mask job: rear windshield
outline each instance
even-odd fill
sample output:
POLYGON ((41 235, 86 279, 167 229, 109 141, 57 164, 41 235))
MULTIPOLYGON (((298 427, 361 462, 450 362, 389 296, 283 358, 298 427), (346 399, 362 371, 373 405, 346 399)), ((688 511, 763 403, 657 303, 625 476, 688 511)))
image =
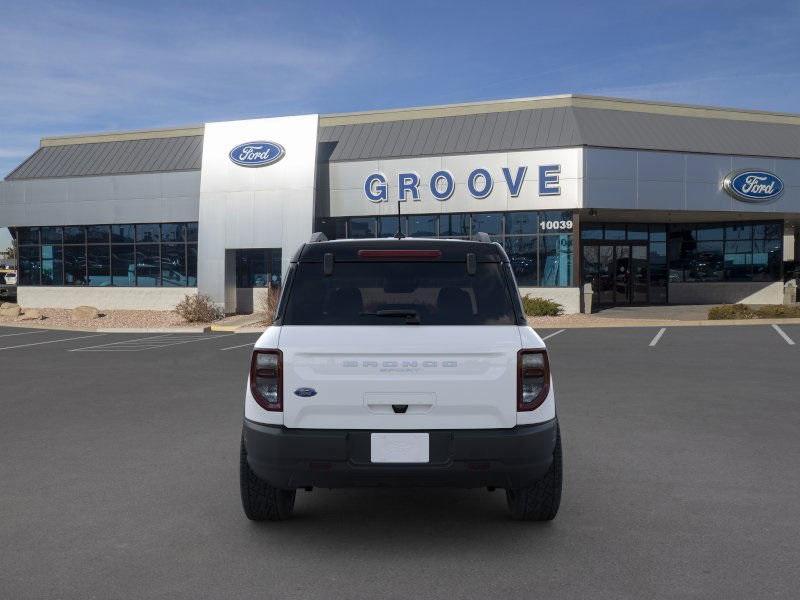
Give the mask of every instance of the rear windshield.
POLYGON ((517 323, 511 297, 503 273, 503 265, 495 263, 478 263, 475 275, 467 275, 465 263, 431 262, 399 263, 395 262, 336 263, 332 276, 324 276, 321 263, 297 263, 286 302, 282 323, 287 325, 508 325, 517 323))

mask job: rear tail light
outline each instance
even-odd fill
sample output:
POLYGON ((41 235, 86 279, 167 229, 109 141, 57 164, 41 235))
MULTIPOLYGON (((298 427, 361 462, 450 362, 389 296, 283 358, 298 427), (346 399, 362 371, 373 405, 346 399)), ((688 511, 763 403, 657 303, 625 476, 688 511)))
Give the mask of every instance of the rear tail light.
POLYGON ((518 354, 518 388, 517 411, 531 411, 539 407, 547 397, 549 392, 550 376, 548 356, 546 350, 520 350, 518 354))
POLYGON ((257 403, 267 411, 283 411, 282 392, 282 354, 280 350, 261 350, 257 349, 253 351, 250 373, 250 390, 257 403))

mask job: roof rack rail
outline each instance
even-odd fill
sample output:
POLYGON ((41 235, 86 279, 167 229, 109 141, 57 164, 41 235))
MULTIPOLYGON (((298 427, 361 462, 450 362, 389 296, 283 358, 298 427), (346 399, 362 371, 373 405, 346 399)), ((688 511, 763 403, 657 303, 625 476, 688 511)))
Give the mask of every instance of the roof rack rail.
POLYGON ((490 234, 484 233, 486 232, 478 231, 474 236, 475 241, 485 243, 491 243, 492 241, 489 235, 490 234))
POLYGON ((309 240, 309 243, 323 242, 328 241, 328 239, 326 235, 322 232, 313 232, 309 240))

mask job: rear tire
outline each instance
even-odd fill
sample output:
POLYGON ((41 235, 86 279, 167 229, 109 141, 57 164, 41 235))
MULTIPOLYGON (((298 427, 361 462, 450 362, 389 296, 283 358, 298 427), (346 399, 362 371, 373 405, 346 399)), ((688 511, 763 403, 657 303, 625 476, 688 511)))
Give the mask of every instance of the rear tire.
POLYGON ((248 463, 246 448, 242 438, 240 452, 240 486, 242 505, 247 518, 254 521, 281 521, 289 518, 293 511, 296 494, 296 490, 285 490, 274 487, 261 479, 253 472, 248 463))
POLYGON ((528 487, 516 489, 507 489, 506 492, 508 505, 511 516, 514 520, 535 521, 548 521, 554 519, 559 509, 562 489, 563 468, 562 461, 562 450, 560 432, 558 428, 555 448, 553 454, 553 460, 550 467, 542 479, 528 487))

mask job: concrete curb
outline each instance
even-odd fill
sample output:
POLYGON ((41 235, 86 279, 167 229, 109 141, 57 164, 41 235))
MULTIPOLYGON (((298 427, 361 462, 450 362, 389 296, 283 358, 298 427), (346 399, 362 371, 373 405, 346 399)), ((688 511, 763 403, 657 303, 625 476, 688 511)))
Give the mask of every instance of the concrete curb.
POLYGON ((690 327, 705 326, 709 327, 722 326, 750 326, 780 324, 791 325, 800 324, 800 319, 796 318, 774 319, 713 320, 688 320, 684 321, 670 320, 655 320, 613 319, 607 318, 604 322, 564 323, 528 323, 535 329, 572 329, 595 328, 620 328, 643 327, 690 327))
POLYGON ((98 333, 186 333, 206 333, 210 331, 210 326, 198 327, 164 328, 79 328, 63 325, 43 326, 41 321, 36 322, 16 322, 4 323, 0 322, 0 327, 30 329, 48 331, 60 331, 98 333))
POLYGON ((266 326, 257 326, 249 323, 238 325, 235 324, 231 325, 211 325, 210 330, 214 332, 231 332, 240 333, 263 332, 266 328, 266 326))
POLYGON ((208 326, 204 327, 167 328, 100 328, 93 330, 100 333, 176 333, 180 334, 191 333, 208 333, 211 329, 211 327, 208 326))
POLYGON ((210 331, 217 332, 235 332, 240 328, 235 325, 210 325, 210 331))

